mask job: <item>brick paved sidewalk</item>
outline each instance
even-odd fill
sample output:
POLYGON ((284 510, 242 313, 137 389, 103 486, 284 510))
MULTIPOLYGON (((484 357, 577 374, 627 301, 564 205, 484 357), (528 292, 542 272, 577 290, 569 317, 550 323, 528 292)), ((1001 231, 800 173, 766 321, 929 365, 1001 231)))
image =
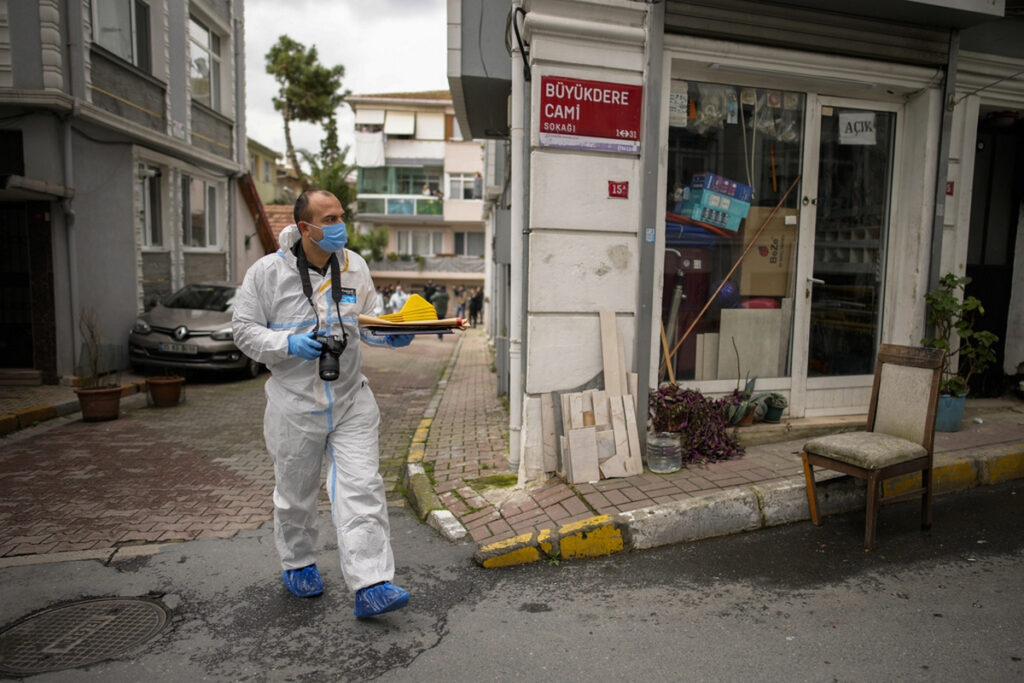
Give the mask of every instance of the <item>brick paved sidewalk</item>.
MULTIPOLYGON (((273 466, 263 442, 262 422, 265 405, 263 386, 268 374, 254 380, 231 382, 189 379, 184 403, 171 408, 148 408, 140 395, 122 403, 122 417, 112 422, 87 423, 64 417, 0 439, 0 556, 111 549, 121 545, 234 536, 241 529, 256 529, 272 520, 273 466)), ((390 504, 404 504, 399 476, 414 432, 456 344, 455 339, 420 338, 407 349, 380 349, 364 346, 364 368, 381 410, 381 469, 386 479, 390 504)), ((18 408, 45 395, 56 401, 73 395, 67 387, 22 392, 8 391, 9 405, 18 408)), ((321 505, 330 506, 325 492, 321 491, 321 505)))
MULTIPOLYGON (((483 333, 475 330, 464 334, 458 356, 427 437, 423 463, 441 502, 458 520, 477 544, 485 545, 530 532, 553 529, 598 515, 609 515, 701 497, 707 494, 756 483, 764 484, 802 477, 800 448, 806 439, 798 430, 816 428, 820 432, 863 427, 863 415, 821 420, 793 420, 779 426, 763 426, 781 432, 774 443, 747 446, 744 457, 703 465, 690 465, 676 473, 661 476, 647 471, 642 475, 573 486, 555 478, 529 490, 513 489, 496 496, 488 475, 512 474, 507 463, 507 411, 497 398, 497 378, 491 370, 493 357, 483 333), (787 435, 791 427, 798 431, 787 435)), ((1024 442, 1024 406, 1019 401, 974 400, 968 412, 979 416, 981 423, 968 422, 962 431, 954 433, 936 433, 936 464, 952 459, 969 459, 989 445, 1024 442)), ((752 444, 759 427, 740 430, 739 438, 752 444)), ((822 472, 821 477, 833 477, 834 473, 822 472)))

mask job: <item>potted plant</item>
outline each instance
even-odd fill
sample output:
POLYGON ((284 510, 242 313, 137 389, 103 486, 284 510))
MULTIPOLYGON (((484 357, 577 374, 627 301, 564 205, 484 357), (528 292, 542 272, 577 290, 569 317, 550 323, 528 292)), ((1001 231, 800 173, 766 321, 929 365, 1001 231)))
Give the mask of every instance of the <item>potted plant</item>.
POLYGON ((970 380, 974 374, 985 371, 996 359, 992 347, 999 339, 994 333, 983 330, 975 330, 975 316, 984 314, 984 308, 980 300, 973 296, 964 296, 965 287, 971 282, 970 276, 959 277, 949 272, 941 278, 937 287, 926 294, 925 299, 928 308, 927 323, 934 328, 934 336, 922 338, 923 346, 945 350, 940 383, 940 396, 936 419, 936 429, 940 431, 959 431, 970 380))
POLYGON ((117 370, 108 370, 102 360, 102 348, 98 317, 93 309, 85 309, 80 316, 79 327, 83 341, 83 354, 80 360, 80 371, 83 375, 81 384, 75 391, 79 401, 84 421, 100 421, 116 419, 119 415, 119 407, 122 389, 117 381, 117 370))
POLYGON ((706 397, 698 390, 681 388, 676 384, 666 382, 649 395, 648 418, 649 433, 671 433, 679 442, 683 460, 690 463, 703 463, 737 457, 743 454, 742 448, 729 432, 727 418, 730 405, 727 398, 717 400, 706 397))
POLYGON ((743 390, 738 387, 722 399, 726 404, 726 414, 729 425, 747 426, 753 423, 757 406, 757 400, 753 395, 753 391, 757 377, 750 378, 748 373, 743 390))
POLYGON ((769 423, 779 423, 783 412, 788 404, 787 399, 781 393, 775 392, 769 392, 759 397, 765 406, 765 411, 761 421, 769 423))
POLYGON ((181 401, 182 387, 185 377, 170 373, 166 368, 164 374, 147 378, 146 383, 150 399, 153 405, 159 407, 165 407, 177 405, 181 401))

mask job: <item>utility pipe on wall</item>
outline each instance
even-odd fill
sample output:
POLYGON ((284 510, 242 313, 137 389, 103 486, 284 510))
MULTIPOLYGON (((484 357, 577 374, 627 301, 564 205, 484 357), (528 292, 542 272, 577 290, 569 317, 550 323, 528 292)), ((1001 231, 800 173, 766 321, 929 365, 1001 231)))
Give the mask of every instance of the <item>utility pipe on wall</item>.
MULTIPOLYGON (((511 89, 511 119, 510 126, 512 191, 510 213, 510 273, 509 332, 509 459, 511 465, 518 466, 521 458, 521 442, 523 407, 522 329, 526 312, 523 299, 523 233, 528 228, 525 207, 526 195, 524 177, 524 156, 529 153, 529 141, 524 139, 524 104, 529 102, 525 89, 529 87, 523 76, 524 58, 514 38, 512 42, 511 89)), ((521 2, 514 2, 511 10, 513 23, 518 21, 516 10, 521 6, 521 2)))

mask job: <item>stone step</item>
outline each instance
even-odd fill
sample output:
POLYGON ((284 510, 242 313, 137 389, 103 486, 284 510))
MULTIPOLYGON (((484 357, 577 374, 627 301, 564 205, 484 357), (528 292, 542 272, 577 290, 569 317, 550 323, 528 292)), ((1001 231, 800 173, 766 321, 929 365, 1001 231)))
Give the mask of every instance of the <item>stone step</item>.
POLYGON ((0 368, 0 385, 17 386, 37 386, 42 384, 42 378, 41 371, 32 369, 22 368, 0 368))

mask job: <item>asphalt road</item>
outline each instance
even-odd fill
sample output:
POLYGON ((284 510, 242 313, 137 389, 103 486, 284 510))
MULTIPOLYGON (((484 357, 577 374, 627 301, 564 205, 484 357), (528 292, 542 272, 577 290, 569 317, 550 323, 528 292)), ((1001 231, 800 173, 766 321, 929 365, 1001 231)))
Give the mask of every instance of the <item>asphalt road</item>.
POLYGON ((1021 680, 1024 666, 1024 481, 937 498, 934 529, 928 534, 918 530, 914 503, 883 509, 876 551, 862 552, 862 516, 831 517, 821 529, 808 523, 596 560, 485 571, 471 563, 472 544, 451 544, 398 508, 391 512, 399 582, 413 593, 409 608, 363 623, 352 618, 352 600, 341 581, 328 519, 323 520, 321 564, 327 591, 320 599, 297 600, 282 587, 269 528, 243 532, 234 538, 199 540, 165 546, 156 554, 111 563, 83 561, 0 569, 0 624, 7 625, 32 612, 89 596, 155 596, 171 609, 171 624, 153 639, 117 660, 32 677, 38 681, 345 680, 429 681, 470 680, 840 680, 1021 680))

